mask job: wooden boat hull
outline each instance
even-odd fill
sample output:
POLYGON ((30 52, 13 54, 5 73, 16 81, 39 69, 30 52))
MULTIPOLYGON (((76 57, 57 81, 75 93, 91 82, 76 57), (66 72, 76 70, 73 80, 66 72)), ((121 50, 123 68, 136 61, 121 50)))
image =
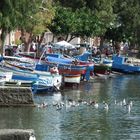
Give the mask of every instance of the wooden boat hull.
POLYGON ((72 58, 57 58, 49 56, 47 56, 46 59, 46 63, 50 63, 50 64, 54 63, 57 64, 59 70, 60 69, 65 69, 76 70, 78 71, 85 70, 81 73, 78 74, 85 74, 87 70, 93 71, 94 67, 94 63, 93 62, 89 62, 76 60, 72 58))
POLYGON ((59 65, 51 63, 47 63, 45 64, 37 64, 35 69, 37 70, 44 71, 49 71, 50 69, 50 68, 54 67, 58 67, 59 74, 63 74, 61 75, 66 74, 73 74, 71 75, 80 74, 85 74, 86 72, 86 67, 78 66, 73 66, 62 64, 57 64, 59 65))
POLYGON ((75 83, 79 84, 80 83, 81 75, 65 75, 64 78, 64 82, 67 83, 75 83))
POLYGON ((109 74, 111 71, 111 67, 108 66, 103 64, 95 64, 94 67, 94 73, 101 74, 109 74))
POLYGON ((59 68, 59 73, 63 75, 64 74, 74 75, 81 74, 85 74, 87 72, 84 70, 75 70, 67 69, 63 69, 59 68))

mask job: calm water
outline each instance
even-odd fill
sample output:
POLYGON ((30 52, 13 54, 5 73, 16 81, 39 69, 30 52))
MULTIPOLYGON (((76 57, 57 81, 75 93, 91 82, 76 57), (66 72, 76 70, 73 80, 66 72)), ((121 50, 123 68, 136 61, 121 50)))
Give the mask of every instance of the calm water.
POLYGON ((31 108, 11 108, 13 107, 5 108, 0 108, 0 128, 11 128, 34 129, 37 140, 139 140, 140 138, 140 76, 128 76, 117 76, 113 78, 109 79, 97 79, 92 82, 87 83, 87 82, 81 84, 78 89, 75 87, 68 88, 61 92, 51 95, 35 96, 35 103, 41 103, 44 101, 49 104, 48 108, 37 108, 39 107, 31 108), (99 104, 99 108, 97 109, 92 106, 84 105, 81 104, 80 106, 67 108, 63 106, 62 110, 56 110, 56 107, 52 106, 52 101, 61 101, 66 102, 67 99, 72 99, 76 101, 79 99, 87 100, 85 101, 96 100, 99 104), (133 105, 130 111, 128 111, 127 107, 120 104, 124 98, 127 102, 132 101, 133 105), (108 111, 104 109, 103 101, 110 105, 108 111), (114 103, 116 99, 117 104, 114 103))

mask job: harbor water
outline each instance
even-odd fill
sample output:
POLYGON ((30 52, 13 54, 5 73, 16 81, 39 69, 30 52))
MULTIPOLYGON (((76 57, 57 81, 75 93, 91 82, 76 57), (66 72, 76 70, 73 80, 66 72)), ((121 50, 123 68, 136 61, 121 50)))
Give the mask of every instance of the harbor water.
POLYGON ((36 104, 40 104, 43 102, 47 103, 47 107, 42 108, 40 107, 0 107, 0 129, 13 129, 34 129, 37 140, 139 140, 140 138, 140 76, 136 75, 118 75, 109 79, 102 78, 94 79, 88 82, 82 82, 78 87, 76 86, 64 88, 62 92, 52 93, 41 95, 34 95, 34 99, 36 104), (63 102, 65 105, 58 109, 54 106, 54 102, 63 102), (67 103, 70 100, 75 102, 74 106, 68 106, 67 103), (98 103, 98 107, 93 105, 88 104, 92 101, 96 101, 98 103), (108 106, 108 108, 105 108, 105 102, 108 106))

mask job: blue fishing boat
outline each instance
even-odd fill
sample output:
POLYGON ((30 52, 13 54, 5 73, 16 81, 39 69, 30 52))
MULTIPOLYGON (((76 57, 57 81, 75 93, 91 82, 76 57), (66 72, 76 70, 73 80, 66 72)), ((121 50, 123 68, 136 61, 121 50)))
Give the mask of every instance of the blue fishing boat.
POLYGON ((102 61, 102 63, 111 68, 112 66, 113 60, 112 59, 104 58, 102 61))
POLYGON ((133 74, 140 73, 140 65, 132 62, 133 61, 129 61, 129 58, 124 56, 116 56, 118 55, 114 56, 113 57, 112 70, 115 71, 128 74, 133 74))
POLYGON ((12 66, 11 66, 7 64, 3 64, 1 65, 0 66, 0 70, 4 72, 12 72, 13 74, 11 80, 8 82, 12 81, 10 82, 16 82, 20 81, 22 83, 30 83, 31 84, 33 82, 38 80, 39 76, 38 74, 30 73, 29 71, 21 70, 12 66))
POLYGON ((88 61, 91 57, 92 55, 93 54, 87 51, 85 52, 80 55, 74 56, 74 58, 75 58, 82 61, 88 61))
POLYGON ((91 72, 92 73, 94 69, 94 64, 93 62, 85 61, 78 60, 78 59, 67 56, 62 56, 57 58, 49 55, 50 56, 46 56, 46 63, 52 64, 53 63, 57 64, 59 71, 60 74, 64 74, 75 75, 81 74, 84 75, 85 79, 88 80, 89 80, 91 72))
POLYGON ((109 75, 111 71, 112 60, 105 58, 107 59, 103 58, 94 57, 90 56, 93 55, 89 52, 87 51, 85 52, 80 55, 74 56, 74 58, 78 58, 76 59, 83 61, 88 61, 89 60, 94 62, 94 74, 97 75, 98 74, 109 75))
POLYGON ((62 81, 62 77, 60 75, 56 76, 56 74, 53 78, 52 75, 48 75, 46 78, 46 75, 43 79, 43 77, 39 78, 40 79, 33 84, 32 85, 32 89, 33 93, 43 93, 56 91, 60 90, 60 88, 62 81))
POLYGON ((50 71, 51 68, 56 67, 58 68, 59 74, 62 74, 75 75, 79 74, 87 80, 89 80, 90 76, 90 73, 93 73, 94 67, 94 63, 92 62, 82 61, 78 60, 75 58, 73 58, 69 56, 65 56, 61 54, 47 54, 43 53, 41 57, 38 59, 36 58, 35 60, 33 57, 24 55, 19 55, 25 58, 26 56, 26 58, 34 60, 36 64, 35 66, 35 70, 48 71, 50 71))
POLYGON ((86 73, 86 69, 85 65, 77 65, 75 59, 70 59, 62 57, 62 55, 60 54, 48 54, 45 56, 41 55, 43 56, 40 58, 34 58, 31 56, 23 55, 23 54, 21 55, 20 53, 20 57, 23 58, 29 59, 30 61, 32 60, 35 64, 35 70, 46 71, 50 71, 50 68, 54 67, 58 67, 59 73, 60 74, 84 74, 86 73))
POLYGON ((15 64, 13 63, 7 62, 3 62, 0 67, 0 70, 3 71, 13 72, 12 79, 8 82, 15 82, 26 85, 29 84, 32 89, 33 93, 37 93, 56 90, 59 90, 60 87, 62 82, 62 76, 58 74, 52 74, 49 72, 44 72, 30 69, 22 66, 16 63, 15 64))

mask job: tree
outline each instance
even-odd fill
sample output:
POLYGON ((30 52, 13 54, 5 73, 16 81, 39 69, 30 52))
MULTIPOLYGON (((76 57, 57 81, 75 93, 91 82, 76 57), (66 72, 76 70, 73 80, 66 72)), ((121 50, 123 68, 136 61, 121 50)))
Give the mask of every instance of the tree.
POLYGON ((3 54, 2 51, 3 53, 3 47, 5 38, 8 32, 9 32, 13 29, 16 24, 15 20, 16 22, 16 20, 13 15, 15 14, 15 11, 13 9, 13 1, 11 0, 1 0, 0 3, 0 27, 1 31, 0 38, 0 53, 3 54), (9 14, 10 12, 10 16, 9 14))
POLYGON ((87 36, 92 36, 93 32, 94 32, 95 35, 94 29, 95 29, 97 24, 97 20, 95 16, 92 13, 90 9, 89 10, 85 8, 77 9, 76 11, 72 11, 72 9, 71 8, 57 7, 56 12, 55 18, 52 21, 52 22, 49 27, 50 31, 54 33, 57 36, 61 35, 66 37, 66 41, 68 39, 68 35, 71 35, 71 39, 70 37, 69 41, 74 38, 77 37, 82 36, 80 37, 87 36))
POLYGON ((57 0, 60 2, 60 6, 57 7, 56 10, 57 11, 54 19, 52 22, 52 24, 49 29, 56 35, 57 35, 61 34, 66 36, 69 34, 71 35, 71 39, 78 36, 82 37, 84 36, 89 37, 96 36, 100 36, 104 34, 106 30, 114 20, 115 16, 113 13, 112 7, 113 3, 113 0, 101 0, 97 1, 97 0, 92 1, 84 0, 74 0, 76 1, 68 0, 70 1, 65 0, 61 1, 57 0))
MULTIPOLYGON (((38 3, 35 4, 35 6, 31 7, 30 10, 31 11, 23 22, 19 25, 19 29, 23 32, 22 33, 21 39, 25 46, 25 51, 29 51, 29 45, 32 41, 33 40, 35 41, 36 36, 40 36, 41 34, 41 37, 36 40, 38 44, 41 44, 42 40, 43 40, 45 31, 47 31, 48 27, 47 29, 48 23, 50 23, 52 18, 53 18, 54 12, 53 8, 51 2, 52 4, 51 0, 47 1, 48 0, 45 0, 41 2, 39 0, 38 3), (27 39, 27 35, 28 33, 28 37, 27 39), (26 39, 25 37, 26 35, 26 39)), ((24 12, 21 11, 22 15, 24 15, 24 12)))
POLYGON ((28 46, 32 39, 34 33, 36 35, 41 33, 44 32, 47 27, 48 22, 50 22, 50 21, 53 16, 53 12, 51 4, 51 0, 50 1, 42 0, 43 1, 37 0, 17 0, 19 1, 11 0, 1 0, 0 3, 0 25, 1 33, 0 37, 1 43, 1 50, 0 52, 2 53, 4 42, 5 38, 7 33, 15 29, 18 29, 22 31, 21 40, 25 43, 26 49, 27 50, 28 50, 28 46), (26 34, 24 33, 28 33, 29 35, 28 39, 26 40, 24 35, 26 34))
POLYGON ((8 33, 13 30, 22 25, 23 27, 25 23, 25 19, 27 22, 26 18, 27 20, 28 15, 31 15, 29 14, 34 12, 30 9, 33 9, 34 5, 36 5, 37 0, 33 0, 29 1, 25 0, 21 0, 17 1, 13 0, 1 0, 0 3, 0 24, 1 34, 0 38, 1 42, 0 53, 3 54, 3 49, 5 38, 7 34, 8 33))
POLYGON ((139 29, 140 25, 140 14, 139 10, 140 6, 140 1, 136 0, 118 0, 115 3, 114 8, 114 12, 117 16, 116 19, 116 23, 111 27, 113 28, 108 28, 107 32, 106 33, 106 38, 111 39, 115 41, 123 41, 127 40, 134 44, 140 44, 140 40, 139 37, 140 33, 139 29))

